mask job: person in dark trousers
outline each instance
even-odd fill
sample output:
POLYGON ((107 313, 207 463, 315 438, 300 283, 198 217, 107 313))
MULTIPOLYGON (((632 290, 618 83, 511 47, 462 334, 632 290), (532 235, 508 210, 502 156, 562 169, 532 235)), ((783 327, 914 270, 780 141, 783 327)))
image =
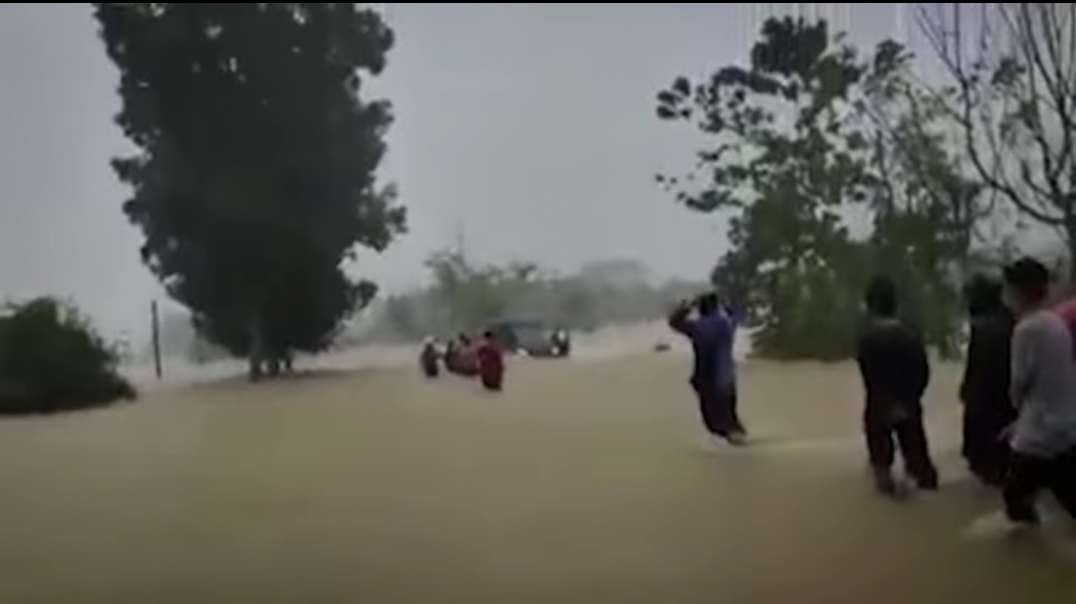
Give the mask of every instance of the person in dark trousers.
POLYGON ((728 319, 720 310, 716 294, 710 293, 699 297, 692 302, 682 301, 669 317, 669 327, 690 339, 694 353, 693 367, 690 382, 698 398, 701 415, 705 426, 712 437, 725 439, 733 444, 744 444, 744 435, 737 425, 732 410, 732 403, 735 392, 733 376, 721 374, 728 368, 721 362, 722 354, 731 354, 732 328, 728 319), (693 310, 697 316, 691 318, 693 310))
POLYGON ((967 349, 965 370, 960 389, 960 398, 964 406, 962 454, 969 464, 971 472, 988 485, 1003 486, 1009 462, 1010 448, 1001 433, 1015 419, 1016 413, 1009 398, 1010 376, 1010 344, 1014 323, 1012 314, 1003 304, 1001 283, 979 274, 964 289, 970 317, 970 338, 967 349))
POLYGON ((869 285, 865 299, 871 322, 858 341, 857 359, 866 392, 864 427, 870 461, 877 488, 885 494, 896 495, 896 484, 890 474, 895 455, 894 436, 899 443, 907 474, 914 478, 920 488, 934 490, 938 485, 937 471, 931 459, 922 416, 921 399, 929 382, 930 370, 925 348, 920 338, 896 318, 897 306, 896 289, 892 281, 884 277, 877 277, 869 285))
POLYGON ((1012 458, 1004 490, 1005 513, 1012 522, 1038 523, 1035 499, 1040 490, 1049 489, 1069 514, 1076 518, 1076 365, 1071 334, 1065 321, 1059 314, 1045 307, 1049 286, 1049 272, 1042 264, 1032 258, 1024 258, 1004 269, 1005 300, 1018 318, 1011 342, 1011 374, 1010 397, 1017 409, 1017 418, 1009 431, 1012 458))
POLYGON ((483 385, 487 390, 498 391, 502 389, 504 370, 503 352, 492 331, 486 331, 477 350, 477 357, 480 377, 483 385))

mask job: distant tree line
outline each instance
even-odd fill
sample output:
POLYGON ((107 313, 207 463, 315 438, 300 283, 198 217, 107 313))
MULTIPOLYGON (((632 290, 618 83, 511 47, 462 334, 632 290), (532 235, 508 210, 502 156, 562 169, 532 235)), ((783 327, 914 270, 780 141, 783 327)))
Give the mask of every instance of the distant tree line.
POLYGON ((607 324, 635 322, 662 317, 676 300, 697 294, 710 286, 704 282, 672 281, 653 286, 644 266, 628 260, 615 260, 593 263, 570 275, 556 275, 530 263, 510 263, 502 265, 475 265, 459 253, 446 251, 434 254, 426 263, 432 278, 429 286, 387 297, 370 310, 376 314, 372 337, 412 340, 428 335, 445 336, 461 331, 479 330, 498 319, 514 317, 540 318, 550 326, 576 330, 591 330, 607 324))

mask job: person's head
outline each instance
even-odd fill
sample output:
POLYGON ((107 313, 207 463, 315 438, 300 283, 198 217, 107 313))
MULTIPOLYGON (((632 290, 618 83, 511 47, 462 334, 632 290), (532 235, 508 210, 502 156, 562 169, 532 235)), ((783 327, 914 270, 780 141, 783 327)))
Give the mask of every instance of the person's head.
POLYGON ((993 311, 1002 307, 1002 284, 996 280, 983 274, 976 274, 968 283, 964 289, 965 298, 969 314, 974 316, 993 311))
POLYGON ((487 341, 491 342, 495 340, 494 333, 490 330, 486 330, 483 334, 483 338, 487 341))
POLYGON ((870 282, 865 295, 865 303, 868 311, 872 316, 880 318, 895 318, 897 310, 897 298, 896 287, 892 280, 885 276, 877 276, 870 282))
POLYGON ((459 340, 461 344, 465 345, 469 345, 470 343, 470 339, 465 333, 461 333, 460 335, 459 333, 459 340))
POLYGON ((1025 257, 1005 267, 1003 272, 1004 284, 1004 299, 1007 306, 1016 314, 1022 314, 1041 306, 1046 300, 1049 290, 1050 275, 1048 270, 1043 264, 1032 258, 1025 257))
POLYGON ((700 315, 705 316, 713 314, 719 307, 719 301, 716 293, 710 292, 697 297, 696 305, 700 315))

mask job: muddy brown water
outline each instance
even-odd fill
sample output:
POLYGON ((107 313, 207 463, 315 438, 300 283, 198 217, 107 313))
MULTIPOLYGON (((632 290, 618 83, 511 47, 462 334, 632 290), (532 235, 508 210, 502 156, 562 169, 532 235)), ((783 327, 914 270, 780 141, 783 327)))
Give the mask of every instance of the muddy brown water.
POLYGON ((932 445, 943 474, 942 491, 890 502, 871 491, 859 430, 859 378, 852 365, 748 363, 742 370, 742 410, 755 442, 745 449, 705 448, 685 379, 687 359, 675 353, 591 362, 514 361, 503 394, 489 395, 454 377, 428 383, 409 368, 327 373, 256 386, 238 380, 152 392, 135 404, 63 416, 0 420, 0 602, 403 602, 908 603, 1076 603, 1076 529, 1048 506, 1048 522, 1040 530, 1009 533, 996 521, 997 497, 968 479, 958 458, 957 368, 938 367, 927 404, 932 445))

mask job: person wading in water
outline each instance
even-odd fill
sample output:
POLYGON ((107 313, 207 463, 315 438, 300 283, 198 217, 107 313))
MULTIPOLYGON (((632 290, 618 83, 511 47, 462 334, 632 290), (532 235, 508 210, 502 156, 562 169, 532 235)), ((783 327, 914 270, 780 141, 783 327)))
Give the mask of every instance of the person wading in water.
POLYGON ((1020 523, 1037 523, 1039 518, 1035 505, 1036 494, 1048 488, 1069 514, 1076 518, 1076 368, 1072 336, 1064 319, 1046 306, 1050 273, 1042 264, 1032 258, 1024 258, 1004 269, 1005 301, 1018 318, 1011 342, 1011 374, 1010 397, 1017 410, 1017 418, 1009 430, 1012 457, 1004 491, 1004 500, 1008 519, 1020 523))
POLYGON ((503 352, 492 331, 486 331, 477 350, 477 357, 479 372, 482 384, 487 390, 499 392, 502 388, 504 373, 504 367, 503 352))
POLYGON ((899 442, 906 470, 916 481, 920 488, 934 490, 938 487, 937 471, 930 457, 926 433, 923 424, 921 400, 929 381, 930 371, 925 348, 920 338, 896 318, 897 304, 896 287, 887 277, 876 277, 870 285, 864 298, 870 317, 870 324, 859 340, 857 358, 866 393, 864 427, 870 462, 878 489, 885 494, 894 495, 898 488, 890 473, 895 454, 894 435, 899 442))
POLYGON ((672 329, 690 339, 694 356, 693 367, 690 382, 698 398, 700 411, 705 426, 713 439, 724 439, 733 444, 740 445, 745 443, 744 433, 736 421, 732 406, 735 394, 735 377, 728 374, 731 356, 733 329, 730 319, 720 309, 716 293, 707 293, 690 302, 686 301, 679 304, 669 317, 669 324, 672 329), (690 316, 695 311, 695 317, 690 316))
POLYGON ((960 389, 960 398, 964 406, 962 454, 966 459, 973 474, 988 485, 1001 486, 1004 482, 1010 456, 1009 445, 1002 436, 1002 432, 1017 416, 1009 397, 1010 379, 1010 344, 1014 323, 1012 314, 1002 303, 1002 284, 983 276, 976 276, 965 289, 970 319, 970 337, 967 349, 965 370, 960 389))

